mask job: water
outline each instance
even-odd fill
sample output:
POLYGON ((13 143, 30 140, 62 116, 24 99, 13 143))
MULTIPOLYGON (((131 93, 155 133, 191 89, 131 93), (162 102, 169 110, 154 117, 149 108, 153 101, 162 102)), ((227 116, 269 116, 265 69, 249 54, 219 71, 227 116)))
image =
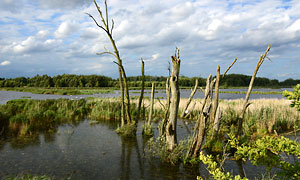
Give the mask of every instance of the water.
MULTIPOLYGON (((203 165, 191 167, 180 164, 175 166, 161 162, 158 158, 150 157, 146 150, 146 140, 142 137, 140 127, 135 138, 123 138, 116 134, 115 130, 118 123, 110 122, 104 122, 94 125, 90 125, 89 121, 86 120, 76 125, 63 125, 59 126, 57 132, 40 132, 31 138, 23 139, 19 137, 7 137, 0 142, 0 178, 10 175, 16 175, 29 173, 33 174, 46 175, 58 178, 62 178, 71 177, 71 179, 123 179, 127 180, 132 179, 191 179, 195 180, 199 175, 208 177, 208 173, 203 165)), ((259 177, 261 173, 264 173, 264 168, 252 166, 248 162, 246 172, 249 178, 259 177)), ((178 139, 185 139, 189 131, 185 128, 190 128, 190 124, 183 123, 180 119, 178 122, 178 139)), ((231 171, 235 174, 239 174, 240 169, 235 161, 227 161, 225 165, 226 170, 231 171)))
MULTIPOLYGON (((91 95, 55 95, 35 94, 27 92, 5 91, 0 91, 0 104, 5 104, 7 101, 15 99, 27 98, 30 97, 30 99, 57 99, 61 98, 72 99, 80 99, 88 97, 117 97, 121 96, 119 91, 115 91, 112 93, 95 94, 91 95)), ((279 99, 283 98, 281 94, 251 94, 250 99, 273 98, 279 99)), ((240 99, 245 97, 245 94, 220 93, 219 98, 222 99, 240 99)), ((165 90, 157 90, 155 94, 156 99, 157 98, 166 98, 166 95, 165 90)), ((181 99, 182 98, 187 98, 190 96, 191 90, 183 89, 180 94, 181 99)), ((260 91, 264 92, 277 91, 281 92, 286 89, 252 89, 254 90, 252 91, 260 91)), ((204 93, 198 90, 194 96, 194 98, 202 98, 204 97, 204 93)), ((131 90, 130 93, 131 96, 138 96, 140 95, 140 91, 138 90, 131 90)), ((222 89, 219 91, 247 91, 247 89, 222 89)), ((150 91, 152 90, 145 90, 145 96, 150 97, 150 91)), ((289 88, 286 90, 291 90, 293 89, 289 88)))

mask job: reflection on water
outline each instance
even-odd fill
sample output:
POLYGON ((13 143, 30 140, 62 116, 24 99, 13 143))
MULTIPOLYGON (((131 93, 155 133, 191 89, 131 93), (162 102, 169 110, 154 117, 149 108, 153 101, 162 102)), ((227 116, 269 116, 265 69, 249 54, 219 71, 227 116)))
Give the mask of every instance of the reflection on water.
MULTIPOLYGON (((71 177, 73 179, 125 179, 123 180, 135 179, 196 179, 197 175, 207 176, 208 174, 204 166, 202 165, 190 167, 179 164, 175 166, 162 162, 158 158, 150 157, 145 151, 147 139, 143 138, 139 130, 137 136, 133 138, 124 138, 117 135, 114 130, 117 128, 117 122, 112 122, 104 121, 99 124, 92 125, 86 120, 79 124, 73 125, 59 125, 56 131, 48 132, 44 132, 40 131, 29 137, 8 137, 2 136, 0 143, 0 178, 10 175, 14 175, 27 173, 53 176, 59 178, 71 177)), ((231 161, 227 161, 224 168, 228 171, 233 171, 234 174, 239 174, 241 164, 231 161)), ((261 168, 248 165, 246 169, 248 177, 254 177, 265 171, 261 168)), ((187 137, 187 128, 190 126, 184 126, 181 120, 178 123, 178 138, 182 139, 187 137)))

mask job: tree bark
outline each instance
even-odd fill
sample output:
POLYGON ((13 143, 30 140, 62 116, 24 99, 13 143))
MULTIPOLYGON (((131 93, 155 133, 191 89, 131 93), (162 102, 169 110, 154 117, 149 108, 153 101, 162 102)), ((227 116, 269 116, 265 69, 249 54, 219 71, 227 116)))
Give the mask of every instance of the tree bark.
POLYGON ((138 113, 140 116, 140 112, 142 101, 143 101, 144 93, 144 78, 145 80, 144 73, 144 61, 145 60, 141 59, 142 67, 142 80, 141 93, 139 98, 138 107, 138 113))
POLYGON ((180 98, 179 84, 178 83, 180 67, 180 63, 179 54, 177 57, 171 56, 172 60, 172 65, 173 63, 172 70, 172 74, 170 78, 170 83, 172 98, 171 96, 170 113, 168 121, 166 128, 166 141, 168 150, 171 151, 174 149, 177 144, 177 140, 176 131, 177 121, 178 109, 180 98))
POLYGON ((168 118, 169 111, 170 107, 170 90, 171 92, 170 87, 170 75, 166 81, 166 96, 167 96, 165 112, 164 117, 162 121, 159 125, 159 135, 160 137, 164 137, 165 135, 166 130, 166 126, 168 118))
POLYGON ((219 103, 219 89, 220 73, 220 67, 218 64, 216 78, 215 88, 215 92, 212 106, 213 108, 212 107, 211 119, 211 123, 214 123, 216 113, 219 103))
POLYGON ((196 79, 195 84, 195 86, 192 92, 191 93, 191 94, 184 108, 183 109, 181 117, 182 118, 186 117, 184 116, 189 112, 186 112, 193 98, 193 97, 197 90, 198 86, 198 79, 196 79))
POLYGON ((199 129, 201 129, 205 128, 205 125, 203 125, 204 119, 202 118, 205 107, 209 98, 210 92, 211 81, 212 75, 210 74, 206 81, 205 95, 203 101, 203 105, 200 111, 200 115, 198 120, 195 125, 194 128, 192 139, 192 142, 187 152, 186 157, 187 158, 193 156, 194 153, 198 142, 201 139, 197 138, 199 137, 199 133, 201 137, 202 131, 200 134, 199 129))
POLYGON ((148 121, 148 126, 151 126, 152 117, 153 111, 154 100, 155 88, 155 83, 152 83, 151 99, 150 101, 151 101, 149 114, 148 121))

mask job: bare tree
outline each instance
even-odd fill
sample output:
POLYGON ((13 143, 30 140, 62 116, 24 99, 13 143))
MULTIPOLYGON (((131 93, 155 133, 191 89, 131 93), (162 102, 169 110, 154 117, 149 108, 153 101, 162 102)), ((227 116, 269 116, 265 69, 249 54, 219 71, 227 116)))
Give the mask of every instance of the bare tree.
POLYGON ((171 56, 172 60, 172 74, 170 78, 170 83, 172 98, 171 96, 170 113, 169 118, 166 127, 166 141, 168 150, 172 151, 175 147, 177 144, 177 138, 176 131, 177 121, 178 109, 180 98, 179 84, 178 82, 179 78, 180 64, 179 53, 179 49, 177 48, 176 47, 175 56, 171 56))
POLYGON ((264 54, 261 54, 261 55, 256 67, 250 82, 249 86, 244 102, 242 111, 240 116, 238 120, 238 126, 237 137, 239 137, 242 133, 242 127, 244 119, 244 117, 247 107, 251 104, 247 102, 249 101, 249 99, 253 86, 254 81, 257 73, 260 67, 264 61, 267 56, 268 52, 270 51, 271 45, 269 44, 264 54))
POLYGON ((104 1, 105 5, 105 18, 103 15, 102 11, 95 0, 94 1, 94 3, 97 9, 101 19, 102 25, 100 25, 97 21, 91 14, 87 13, 86 14, 90 16, 98 27, 104 31, 105 31, 113 47, 114 51, 114 52, 108 51, 110 50, 105 49, 105 51, 101 53, 97 53, 98 55, 109 54, 114 56, 117 60, 117 62, 113 61, 118 65, 119 71, 119 79, 121 95, 122 109, 122 116, 121 114, 122 120, 122 124, 124 127, 125 122, 130 123, 128 124, 132 123, 130 111, 130 99, 127 80, 125 70, 122 64, 122 61, 120 57, 119 52, 114 39, 113 36, 114 22, 112 19, 112 24, 110 28, 108 14, 107 2, 106 0, 104 1), (124 119, 124 105, 125 103, 126 113, 126 122, 124 119), (125 92, 125 101, 124 98, 124 90, 125 92))
POLYGON ((141 59, 142 67, 142 82, 141 93, 139 98, 138 107, 138 114, 140 114, 141 105, 143 100, 144 92, 144 78, 145 80, 144 71, 144 61, 145 60, 141 59))

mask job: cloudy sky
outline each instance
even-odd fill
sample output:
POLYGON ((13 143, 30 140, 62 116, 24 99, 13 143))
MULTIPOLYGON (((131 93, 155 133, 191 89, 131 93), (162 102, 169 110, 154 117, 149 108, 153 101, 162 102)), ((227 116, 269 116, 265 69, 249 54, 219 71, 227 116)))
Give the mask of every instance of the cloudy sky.
MULTIPOLYGON (((273 44, 268 57, 272 60, 264 62, 257 76, 283 80, 289 78, 300 79, 300 0, 294 0, 108 0, 109 18, 113 18, 115 23, 113 34, 120 52, 128 76, 140 75, 140 58, 145 58, 145 69, 147 75, 167 75, 168 62, 176 47, 180 48, 181 64, 181 75, 207 77, 210 73, 215 74, 217 65, 221 65, 221 74, 237 56, 238 60, 229 73, 252 74, 260 55, 264 52, 268 44, 273 44)), ((99 20, 97 12, 92 0, 0 0, 0 77, 15 77, 22 76, 29 77, 39 74, 57 75, 65 73, 80 74, 100 74, 116 78, 118 73, 117 66, 113 62, 114 58, 108 55, 99 56, 95 53, 104 51, 104 47, 111 50, 112 48, 104 31, 98 28, 91 19, 84 13, 89 13, 99 20)), ((98 0, 98 4, 103 8, 103 1, 98 0)))

